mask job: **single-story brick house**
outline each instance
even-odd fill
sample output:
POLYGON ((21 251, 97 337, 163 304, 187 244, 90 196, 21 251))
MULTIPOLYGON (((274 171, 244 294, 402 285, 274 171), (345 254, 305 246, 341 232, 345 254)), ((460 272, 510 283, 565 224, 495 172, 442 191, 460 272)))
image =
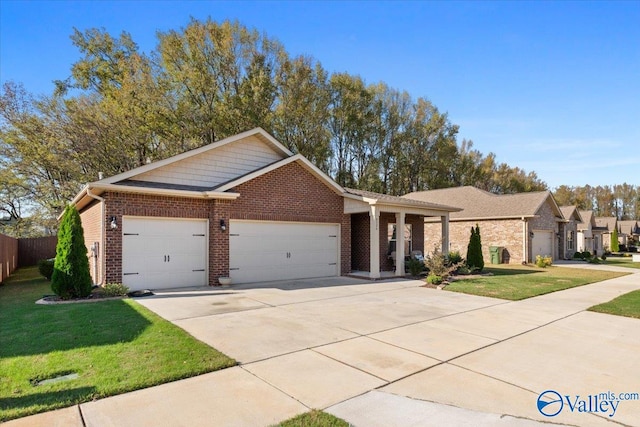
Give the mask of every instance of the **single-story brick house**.
POLYGON ((559 258, 572 259, 577 250, 578 226, 582 221, 579 210, 576 206, 561 206, 560 209, 566 222, 562 223, 559 223, 560 227, 559 236, 559 258))
POLYGON ((606 227, 601 227, 597 226, 595 217, 593 211, 589 210, 581 210, 579 213, 583 221, 578 224, 578 244, 577 249, 580 253, 586 251, 591 253, 602 254, 603 233, 606 231, 606 227))
MULTIPOLYGON (((425 217, 436 217, 447 234, 449 213, 456 209, 424 202, 343 188, 301 155, 293 153, 262 129, 257 128, 170 158, 145 165, 124 173, 87 184, 72 202, 80 212, 94 282, 98 284, 117 282, 126 284, 131 290, 169 288, 219 284, 219 277, 230 277, 233 283, 242 283, 346 275, 353 270, 366 271, 371 278, 380 278, 380 272, 394 268, 388 259, 388 247, 395 236, 388 236, 388 228, 411 230, 405 238, 414 249, 423 250, 422 223, 425 217)), ((404 245, 397 245, 394 274, 404 275, 404 245)))
MULTIPOLYGON (((535 192, 504 195, 496 195, 471 186, 458 187, 410 193, 402 197, 418 200, 444 204, 462 209, 450 214, 449 237, 449 251, 459 251, 462 256, 466 257, 471 227, 478 224, 480 228, 485 262, 490 260, 489 247, 494 246, 503 247, 502 263, 518 263, 535 261, 536 255, 551 256, 555 259, 563 256, 564 251, 559 251, 562 226, 566 221, 552 195, 549 191, 535 192)), ((430 218, 425 218, 425 247, 428 252, 435 245, 440 246, 442 238, 439 225, 433 223, 430 218)))
POLYGON ((614 230, 617 230, 618 226, 616 217, 595 217, 596 228, 602 231, 602 246, 603 250, 610 250, 611 244, 611 237, 614 230))
POLYGON ((638 239, 640 236, 640 224, 635 220, 622 220, 618 222, 619 236, 620 243, 626 245, 632 244, 638 241, 638 239))

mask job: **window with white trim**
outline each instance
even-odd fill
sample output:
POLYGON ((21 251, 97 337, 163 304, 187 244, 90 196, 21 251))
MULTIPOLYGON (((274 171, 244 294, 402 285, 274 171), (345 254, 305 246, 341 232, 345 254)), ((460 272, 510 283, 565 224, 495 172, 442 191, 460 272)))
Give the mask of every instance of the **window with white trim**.
MULTIPOLYGON (((396 229, 396 223, 388 223, 388 255, 397 250, 396 249, 397 236, 396 229)), ((412 249, 412 224, 405 224, 404 233, 404 250, 405 256, 410 256, 412 249)))
POLYGON ((567 246, 567 250, 574 250, 574 244, 575 238, 574 231, 569 231, 567 234, 567 243, 566 241, 567 246))

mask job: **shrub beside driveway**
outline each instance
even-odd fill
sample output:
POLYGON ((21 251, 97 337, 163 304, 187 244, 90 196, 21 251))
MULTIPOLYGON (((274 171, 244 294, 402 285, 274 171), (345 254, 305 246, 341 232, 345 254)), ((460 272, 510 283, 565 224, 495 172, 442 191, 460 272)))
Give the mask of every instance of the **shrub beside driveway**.
POLYGON ((45 294, 51 294, 49 282, 39 276, 35 267, 16 271, 0 289, 0 371, 2 375, 0 382, 0 421, 33 414, 193 376, 236 365, 235 361, 189 335, 179 328, 131 300, 115 300, 83 304, 37 305, 33 303, 45 294), (68 380, 51 383, 41 381, 66 376, 68 380))
POLYGON ((592 270, 584 270, 572 268, 550 267, 542 269, 530 266, 506 265, 494 265, 484 270, 492 275, 467 279, 458 280, 445 287, 446 290, 476 295, 512 300, 520 300, 548 293, 619 277, 630 273, 626 273, 592 270))

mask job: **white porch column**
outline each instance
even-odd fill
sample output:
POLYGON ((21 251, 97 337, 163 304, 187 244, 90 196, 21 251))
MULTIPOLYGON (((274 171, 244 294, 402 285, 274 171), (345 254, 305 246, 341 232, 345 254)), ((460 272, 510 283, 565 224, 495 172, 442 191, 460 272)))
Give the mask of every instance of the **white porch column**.
POLYGON ((370 227, 370 271, 369 275, 371 279, 376 279, 380 278, 380 240, 379 223, 380 213, 378 208, 373 205, 369 205, 370 227))
POLYGON ((396 220, 396 258, 395 263, 396 267, 395 276, 405 276, 405 251, 404 240, 405 218, 405 212, 400 212, 395 214, 396 220))
POLYGON ((449 214, 441 216, 441 225, 442 245, 442 254, 446 256, 449 252, 449 214))

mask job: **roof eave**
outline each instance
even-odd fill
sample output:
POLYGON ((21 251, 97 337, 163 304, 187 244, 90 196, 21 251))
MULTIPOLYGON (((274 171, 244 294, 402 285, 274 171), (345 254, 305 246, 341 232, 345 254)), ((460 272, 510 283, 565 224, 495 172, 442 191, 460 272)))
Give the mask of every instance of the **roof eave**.
POLYGON ((415 199, 407 198, 408 203, 395 202, 368 197, 345 192, 343 195, 344 197, 370 204, 370 205, 383 206, 387 206, 405 208, 421 209, 435 211, 439 211, 449 213, 462 211, 462 209, 448 206, 438 205, 431 205, 426 202, 422 202, 425 205, 417 204, 414 202, 421 202, 415 199))
POLYGON ((141 194, 187 198, 210 199, 219 199, 232 200, 237 199, 240 195, 239 193, 215 191, 200 191, 184 190, 128 186, 115 184, 93 183, 88 185, 88 189, 95 189, 102 192, 107 191, 126 193, 141 194))
POLYGON ((540 216, 538 215, 509 215, 505 216, 500 216, 478 217, 474 217, 452 218, 450 220, 451 222, 456 221, 474 221, 493 220, 497 219, 501 220, 512 219, 519 219, 521 220, 535 218, 540 216))

